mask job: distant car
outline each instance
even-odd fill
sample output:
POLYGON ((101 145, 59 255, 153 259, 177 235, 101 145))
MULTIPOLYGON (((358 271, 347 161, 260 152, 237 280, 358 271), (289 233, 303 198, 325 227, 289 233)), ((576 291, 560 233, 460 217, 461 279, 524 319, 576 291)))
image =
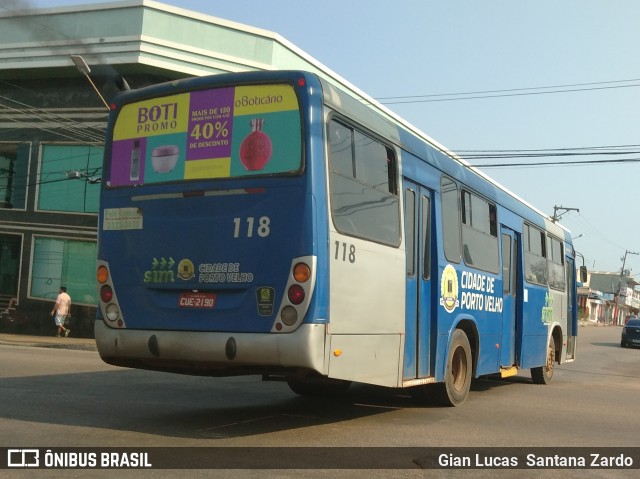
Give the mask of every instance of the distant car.
POLYGON ((623 326, 621 338, 621 347, 635 346, 640 347, 640 319, 629 319, 625 325, 623 326))

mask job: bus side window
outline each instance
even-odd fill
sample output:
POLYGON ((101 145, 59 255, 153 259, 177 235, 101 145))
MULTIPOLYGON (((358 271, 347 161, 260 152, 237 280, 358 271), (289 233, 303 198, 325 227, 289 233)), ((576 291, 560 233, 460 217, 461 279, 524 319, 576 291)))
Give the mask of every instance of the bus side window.
POLYGON ((502 269, 503 281, 503 293, 507 294, 511 293, 511 281, 512 273, 511 275, 512 266, 511 262, 512 258, 511 249, 511 237, 507 234, 502 233, 502 259, 503 265, 502 269))
POLYGON ((392 194, 396 193, 395 188, 391 183, 395 163, 393 152, 377 141, 363 134, 354 129, 355 161, 355 177, 362 182, 378 190, 384 191, 392 194))
POLYGON ((393 246, 400 246, 400 219, 399 202, 396 180, 397 161, 393 150, 379 141, 346 124, 333 120, 328 125, 331 206, 334 225, 339 232, 393 246))
POLYGON ((497 227, 496 206, 475 194, 463 189, 461 193, 462 215, 462 233, 463 257, 466 264, 485 271, 498 273, 500 268, 499 247, 497 235, 497 227))
POLYGON ((546 246, 545 235, 543 231, 535 227, 525 223, 523 228, 524 256, 525 277, 528 282, 543 285, 547 285, 547 275, 546 246))
POLYGON ((548 258, 549 286, 555 289, 561 290, 565 290, 566 283, 565 279, 564 256, 564 251, 563 244, 559 239, 549 236, 548 237, 548 258))
POLYGON ((444 249, 447 260, 456 263, 460 263, 461 256, 460 223, 460 218, 458 202, 458 192, 456 182, 444 176, 441 181, 442 224, 444 249))
POLYGON ((333 120, 329 125, 329 144, 331 160, 331 171, 350 177, 355 177, 355 164, 353 156, 352 143, 352 130, 333 120))
POLYGON ((396 170, 397 170, 395 157, 394 152, 390 148, 386 148, 387 156, 387 167, 388 187, 388 191, 392 194, 396 194, 397 190, 396 177, 396 170))
POLYGON ((431 269, 431 210, 430 212, 431 204, 429 197, 423 195, 422 200, 422 225, 424 229, 423 242, 423 279, 430 279, 431 269))
POLYGON ((405 240, 406 250, 407 272, 407 276, 413 277, 415 273, 415 198, 416 194, 413 190, 407 189, 405 193, 405 240))

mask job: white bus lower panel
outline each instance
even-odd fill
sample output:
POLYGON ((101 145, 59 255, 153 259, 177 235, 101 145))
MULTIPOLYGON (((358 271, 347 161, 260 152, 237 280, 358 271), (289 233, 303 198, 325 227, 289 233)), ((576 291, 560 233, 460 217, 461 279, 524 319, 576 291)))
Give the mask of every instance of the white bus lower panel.
POLYGON ((160 331, 121 329, 112 329, 98 319, 95 324, 95 337, 100 356, 107 363, 120 366, 197 375, 226 376, 293 371, 304 369, 325 374, 325 324, 303 324, 295 332, 283 334, 263 333, 206 332, 186 331, 160 331))
POLYGON ((331 378, 347 380, 390 387, 397 387, 401 385, 400 364, 402 345, 402 336, 398 334, 361 335, 355 334, 346 335, 332 334, 330 338, 329 375, 331 378))

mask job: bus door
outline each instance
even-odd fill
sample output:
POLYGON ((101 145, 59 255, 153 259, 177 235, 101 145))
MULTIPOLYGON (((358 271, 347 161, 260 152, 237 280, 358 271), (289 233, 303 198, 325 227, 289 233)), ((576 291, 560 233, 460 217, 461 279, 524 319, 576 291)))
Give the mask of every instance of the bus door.
POLYGON ((576 350, 577 318, 577 306, 575 303, 576 299, 575 295, 576 287, 576 273, 574 259, 568 256, 567 256, 565 261, 566 273, 567 294, 566 329, 567 340, 566 359, 574 359, 576 350))
POLYGON ((503 286, 503 328, 502 335, 503 337, 500 364, 501 368, 509 368, 517 364, 520 359, 517 354, 518 336, 520 328, 517 316, 518 312, 518 299, 521 295, 518 291, 518 283, 517 279, 520 266, 518 261, 519 235, 517 232, 501 224, 502 258, 503 286))
POLYGON ((407 263, 406 310, 406 318, 403 379, 408 380, 426 377, 433 374, 431 370, 431 309, 432 303, 431 294, 431 204, 432 196, 429 190, 416 184, 405 180, 404 184, 405 188, 404 206, 405 210, 405 239, 407 263))

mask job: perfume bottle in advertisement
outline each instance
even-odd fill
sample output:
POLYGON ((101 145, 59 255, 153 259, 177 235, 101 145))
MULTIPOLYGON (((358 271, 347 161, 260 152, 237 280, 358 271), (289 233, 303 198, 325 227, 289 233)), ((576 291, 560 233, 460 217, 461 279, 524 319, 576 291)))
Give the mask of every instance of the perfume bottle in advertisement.
POLYGON ((139 140, 134 140, 133 147, 131 152, 130 173, 130 181, 135 181, 139 180, 140 174, 140 147, 139 140))
POLYGON ((263 169, 271 158, 272 150, 272 144, 270 138, 262 130, 264 123, 264 118, 255 118, 250 121, 252 131, 245 137, 241 143, 239 153, 241 162, 247 171, 258 171, 263 169))

